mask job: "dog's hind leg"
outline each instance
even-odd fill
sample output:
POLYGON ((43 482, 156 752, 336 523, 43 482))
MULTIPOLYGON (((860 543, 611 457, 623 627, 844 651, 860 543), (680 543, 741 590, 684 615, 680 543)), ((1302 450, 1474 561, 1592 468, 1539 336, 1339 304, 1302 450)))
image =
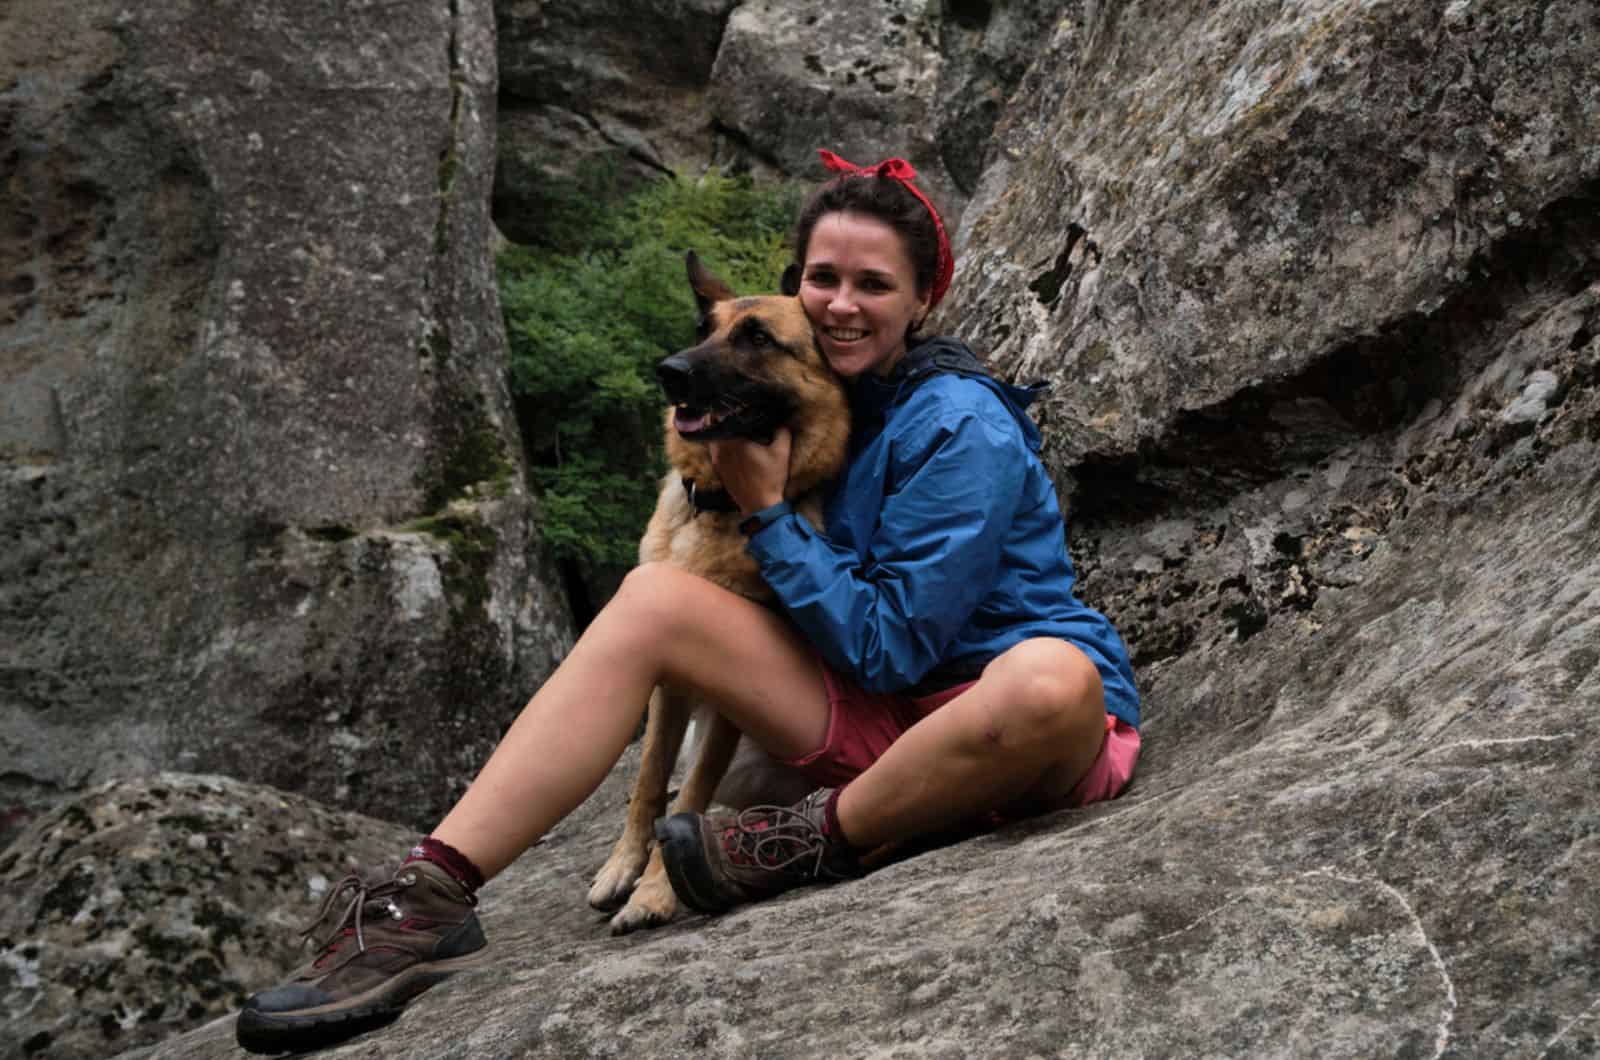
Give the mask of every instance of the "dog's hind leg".
POLYGON ((596 875, 588 895, 588 903, 594 908, 605 911, 615 910, 627 900, 649 859, 655 821, 666 809, 669 779, 683 741, 691 713, 690 703, 685 697, 658 687, 652 695, 648 710, 639 771, 630 800, 624 829, 605 864, 596 875))
MULTIPOLYGON (((707 729, 693 764, 673 808, 673 812, 703 812, 709 805, 738 745, 741 734, 737 728, 719 715, 710 715, 705 721, 707 729)), ((666 874, 659 849, 651 851, 649 863, 627 903, 610 921, 613 934, 623 934, 669 921, 676 911, 677 900, 666 874)))

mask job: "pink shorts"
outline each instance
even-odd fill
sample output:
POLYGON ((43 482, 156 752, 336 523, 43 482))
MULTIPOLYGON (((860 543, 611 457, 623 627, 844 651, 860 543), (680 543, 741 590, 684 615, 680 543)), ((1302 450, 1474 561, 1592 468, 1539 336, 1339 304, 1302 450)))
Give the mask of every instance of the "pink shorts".
MULTIPOLYGON (((916 723, 968 689, 975 682, 968 682, 927 696, 875 693, 861 688, 852 680, 819 661, 830 701, 829 728, 822 747, 803 757, 787 761, 821 786, 841 787, 876 761, 896 739, 916 723)), ((1107 713, 1105 740, 1095 762, 1069 795, 1067 806, 1080 806, 1117 797, 1131 780, 1140 748, 1140 732, 1127 723, 1107 713)))

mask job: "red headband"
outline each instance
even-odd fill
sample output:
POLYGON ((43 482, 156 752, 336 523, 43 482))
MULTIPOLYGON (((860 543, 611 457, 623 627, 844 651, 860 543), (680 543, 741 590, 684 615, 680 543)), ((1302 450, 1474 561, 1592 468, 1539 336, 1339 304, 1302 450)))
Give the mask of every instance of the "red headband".
POLYGON ((914 184, 916 172, 909 162, 900 158, 892 158, 867 167, 858 166, 825 149, 819 149, 818 153, 827 170, 843 174, 885 178, 897 180, 925 206, 934 222, 938 239, 938 255, 929 304, 930 310, 940 302, 949 287, 954 269, 952 250, 940 215, 928 198, 914 184))

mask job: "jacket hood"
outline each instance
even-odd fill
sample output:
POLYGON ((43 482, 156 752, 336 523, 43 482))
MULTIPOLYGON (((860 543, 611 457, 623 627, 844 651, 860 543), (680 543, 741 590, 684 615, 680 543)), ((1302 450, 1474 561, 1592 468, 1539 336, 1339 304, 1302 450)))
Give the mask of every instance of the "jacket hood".
POLYGON ((882 419, 891 407, 905 400, 918 385, 940 373, 958 374, 981 382, 1000 398, 1019 426, 1030 449, 1037 453, 1042 446, 1038 429, 1024 410, 1050 386, 1045 382, 1016 386, 993 377, 964 342, 948 335, 924 339, 910 348, 886 378, 864 375, 852 382, 849 387, 853 413, 867 422, 882 419))

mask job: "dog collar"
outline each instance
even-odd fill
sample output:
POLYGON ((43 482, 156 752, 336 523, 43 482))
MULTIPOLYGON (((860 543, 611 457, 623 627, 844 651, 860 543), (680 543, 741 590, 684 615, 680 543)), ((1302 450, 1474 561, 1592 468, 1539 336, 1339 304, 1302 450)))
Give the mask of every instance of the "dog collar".
POLYGON ((727 490, 698 490, 693 479, 685 477, 681 480, 690 505, 697 513, 706 512, 731 513, 741 511, 727 490))

